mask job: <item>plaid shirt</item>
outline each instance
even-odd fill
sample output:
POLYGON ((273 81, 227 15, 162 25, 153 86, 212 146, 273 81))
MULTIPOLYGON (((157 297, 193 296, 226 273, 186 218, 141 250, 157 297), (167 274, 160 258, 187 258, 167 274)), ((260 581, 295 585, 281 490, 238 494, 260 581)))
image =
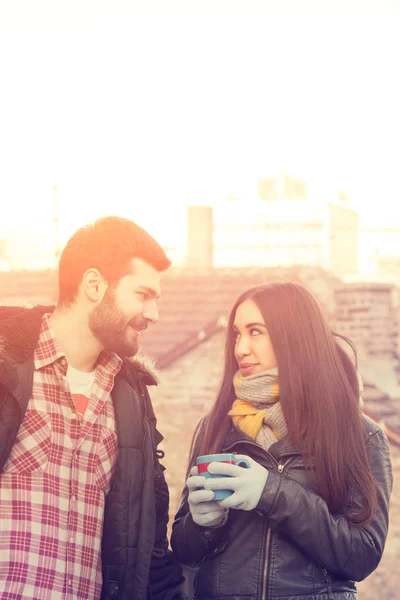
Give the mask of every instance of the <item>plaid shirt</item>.
POLYGON ((66 379, 67 362, 50 327, 48 315, 44 315, 39 338, 34 355, 34 376, 32 396, 28 404, 27 411, 3 474, 0 477, 0 596, 2 600, 99 600, 101 593, 102 580, 101 557, 101 544, 105 498, 116 463, 118 448, 113 404, 110 395, 115 377, 121 366, 121 359, 115 354, 103 352, 97 361, 95 379, 88 405, 83 418, 79 419, 66 379))

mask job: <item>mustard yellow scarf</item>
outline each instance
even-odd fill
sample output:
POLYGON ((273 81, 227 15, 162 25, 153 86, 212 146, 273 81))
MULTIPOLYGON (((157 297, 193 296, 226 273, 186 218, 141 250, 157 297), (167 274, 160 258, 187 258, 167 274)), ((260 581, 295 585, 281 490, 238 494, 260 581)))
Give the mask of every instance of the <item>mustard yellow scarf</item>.
MULTIPOLYGON (((278 369, 274 368, 262 373, 243 378, 239 371, 234 375, 233 383, 236 394, 236 398, 228 414, 232 417, 234 424, 247 434, 266 450, 275 442, 285 437, 288 433, 287 427, 279 399, 279 392, 278 369)), ((357 371, 360 394, 360 410, 363 410, 363 402, 362 398, 363 386, 361 378, 357 371)))
POLYGON ((264 448, 268 449, 272 444, 287 435, 287 428, 279 399, 278 369, 274 368, 262 373, 247 377, 243 377, 238 370, 233 381, 234 388, 237 397, 228 414, 232 417, 234 424, 247 434, 264 448))

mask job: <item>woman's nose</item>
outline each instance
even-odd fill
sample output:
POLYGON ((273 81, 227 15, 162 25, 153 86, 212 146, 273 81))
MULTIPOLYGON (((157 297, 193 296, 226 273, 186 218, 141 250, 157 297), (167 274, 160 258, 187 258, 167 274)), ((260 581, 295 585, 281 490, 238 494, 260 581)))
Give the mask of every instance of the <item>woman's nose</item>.
POLYGON ((240 357, 246 356, 250 354, 250 350, 248 342, 245 337, 241 337, 237 342, 235 350, 236 355, 240 357))

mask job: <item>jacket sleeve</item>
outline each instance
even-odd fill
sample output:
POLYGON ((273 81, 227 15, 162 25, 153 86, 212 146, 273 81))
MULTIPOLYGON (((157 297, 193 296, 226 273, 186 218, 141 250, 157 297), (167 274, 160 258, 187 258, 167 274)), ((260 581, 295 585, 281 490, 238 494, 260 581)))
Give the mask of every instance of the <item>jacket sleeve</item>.
POLYGON ((380 430, 370 435, 366 445, 368 458, 373 475, 378 485, 378 503, 376 512, 371 521, 363 527, 352 526, 344 515, 331 514, 325 501, 319 496, 296 481, 275 471, 271 470, 259 503, 257 510, 268 516, 271 528, 291 539, 307 555, 323 567, 344 579, 359 581, 363 580, 378 566, 383 552, 388 530, 388 508, 392 485, 392 473, 388 441, 385 434, 380 430))
MULTIPOLYGON (((181 566, 178 562, 168 546, 167 531, 169 507, 169 493, 167 484, 164 475, 164 466, 160 463, 159 458, 163 455, 162 451, 156 451, 155 456, 154 479, 154 483, 156 506, 156 519, 154 545, 152 551, 149 574, 149 588, 151 600, 184 600, 187 596, 182 593, 181 589, 184 579, 181 566)), ((157 445, 163 438, 156 429, 157 445)))
MULTIPOLYGON (((176 514, 172 528, 171 545, 174 552, 177 558, 183 565, 193 567, 199 566, 206 556, 220 553, 224 546, 223 535, 226 527, 226 523, 222 527, 210 528, 201 526, 196 524, 192 518, 188 502, 188 490, 185 485, 181 495, 180 505, 176 514)), ((198 450, 202 436, 202 430, 204 423, 204 418, 197 427, 194 436, 195 440, 189 463, 189 470, 195 463, 195 458, 198 454, 198 450)))

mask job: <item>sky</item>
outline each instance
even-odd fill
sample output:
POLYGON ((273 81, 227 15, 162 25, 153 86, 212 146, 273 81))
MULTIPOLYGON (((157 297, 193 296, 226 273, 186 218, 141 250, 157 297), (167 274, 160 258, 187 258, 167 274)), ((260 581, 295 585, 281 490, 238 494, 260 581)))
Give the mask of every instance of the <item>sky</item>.
POLYGON ((255 193, 258 179, 283 171, 347 192, 360 213, 372 220, 377 212, 388 220, 400 215, 400 87, 398 83, 400 48, 400 0, 198 0, 0 0, 0 203, 7 216, 2 225, 29 226, 39 220, 53 219, 55 198, 63 227, 72 229, 103 214, 120 214, 136 220, 156 234, 167 226, 174 227, 179 235, 183 226, 182 207, 188 204, 213 204, 229 194, 255 193))

